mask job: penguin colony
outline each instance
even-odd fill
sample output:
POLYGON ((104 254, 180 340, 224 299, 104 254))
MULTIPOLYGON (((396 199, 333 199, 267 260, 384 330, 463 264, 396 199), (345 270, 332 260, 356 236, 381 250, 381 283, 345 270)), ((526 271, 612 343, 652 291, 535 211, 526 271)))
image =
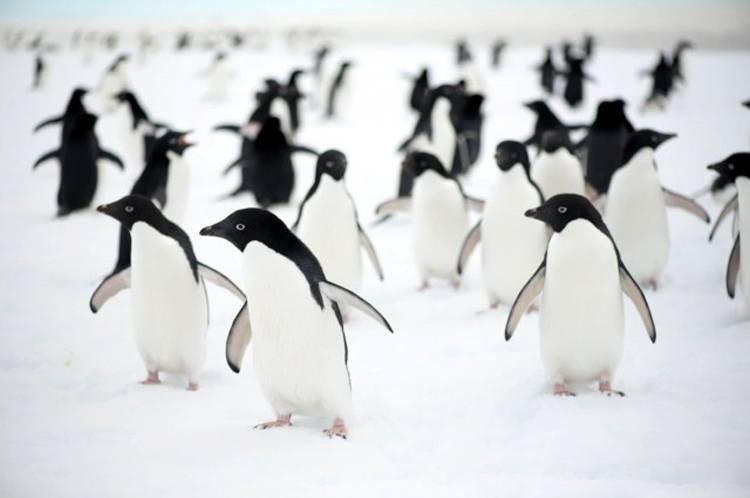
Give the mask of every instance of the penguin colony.
MULTIPOLYGON (((191 189, 189 157, 190 131, 151 118, 126 77, 131 54, 117 54, 96 86, 74 88, 62 113, 41 122, 34 130, 60 125, 59 147, 40 156, 32 168, 55 159, 60 165, 57 217, 90 208, 97 190, 101 159, 140 171, 134 185, 122 187, 123 196, 95 208, 116 221, 119 231, 114 268, 100 268, 101 282, 93 291, 88 307, 96 314, 116 294, 129 289, 133 336, 146 373, 144 384, 159 384, 162 372, 183 376, 190 391, 198 390, 205 358, 209 306, 206 282, 222 287, 237 300, 237 316, 227 325, 226 363, 239 374, 248 348, 252 348, 254 375, 276 418, 255 426, 261 429, 291 425, 293 415, 327 416, 333 421, 325 434, 347 439, 353 412, 346 327, 351 315, 360 312, 393 334, 389 320, 363 296, 363 272, 372 271, 379 281, 388 282, 369 231, 346 184, 347 156, 338 149, 296 142, 306 112, 337 120, 351 105, 351 73, 357 71, 357 61, 339 57, 333 48, 324 44, 310 56, 310 67, 291 67, 285 79, 265 78, 245 124, 217 123, 213 129, 239 138, 239 155, 223 172, 240 171, 240 183, 228 196, 251 194, 248 205, 201 229, 199 235, 223 240, 239 251, 243 271, 237 283, 199 259, 184 224, 191 189), (103 115, 125 108, 130 119, 126 134, 136 148, 125 162, 98 144, 96 108, 103 115), (316 157, 314 180, 297 206, 296 221, 288 226, 269 209, 292 203, 298 153, 316 157)), ((587 34, 579 46, 565 41, 559 50, 547 46, 537 67, 541 99, 521 104, 535 116, 535 126, 526 140, 483 136, 485 87, 472 50, 464 39, 456 43, 455 80, 436 82, 427 66, 405 76, 412 84, 405 99, 415 118, 413 130, 398 148, 402 161, 394 178, 395 196, 376 207, 376 225, 407 214, 420 291, 441 279, 458 290, 472 254, 476 251, 488 308, 502 308, 504 335, 508 341, 528 312, 539 314, 540 357, 554 395, 574 396, 573 384, 596 383, 601 394, 624 396, 613 384, 623 353, 624 295, 637 311, 649 340, 655 343, 659 312, 650 308, 642 288, 658 289, 670 252, 667 207, 679 208, 707 225, 711 218, 695 199, 670 190, 658 179, 658 150, 677 135, 633 125, 622 99, 600 101, 593 122, 564 124, 547 103, 558 96, 573 109, 586 100, 585 86, 596 83, 586 66, 595 54, 595 39, 587 34), (485 199, 477 199, 463 189, 462 179, 476 167, 487 140, 495 148, 493 178, 485 199)), ((724 219, 733 218, 731 251, 724 264, 726 292, 732 300, 739 293, 750 308, 750 221, 750 152, 717 151, 717 162, 707 167, 719 176, 703 193, 728 192, 728 199, 708 237, 713 239, 724 219)), ((205 100, 222 103, 233 84, 229 51, 255 42, 247 32, 204 38, 187 31, 180 33, 171 49, 178 53, 197 45, 214 53, 209 67, 198 76, 208 79, 205 100)), ((670 96, 687 82, 684 55, 691 42, 679 41, 670 57, 662 52, 654 68, 641 73, 653 81, 641 110, 665 110, 670 96)), ((38 35, 28 47, 35 52, 32 89, 42 91, 49 67, 47 54, 55 51, 38 35)), ((87 53, 97 43, 116 51, 119 42, 116 33, 87 37, 76 31, 70 45, 87 53)), ((506 40, 496 39, 490 47, 490 68, 501 69, 506 40)), ((156 49, 154 38, 144 31, 139 38, 139 58, 156 49)), ((19 45, 22 35, 5 38, 9 47, 19 45)))

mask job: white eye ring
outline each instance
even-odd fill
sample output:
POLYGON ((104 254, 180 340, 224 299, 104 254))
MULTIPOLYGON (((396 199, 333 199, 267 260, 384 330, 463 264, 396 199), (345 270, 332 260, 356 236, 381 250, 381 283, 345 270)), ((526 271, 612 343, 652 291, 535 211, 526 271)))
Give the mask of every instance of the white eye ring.
POLYGON ((557 210, 559 214, 565 214, 567 211, 567 207, 563 206, 559 206, 557 210))
POLYGON ((134 210, 133 206, 127 205, 124 208, 125 212, 130 213, 132 213, 134 210))
POLYGON ((244 231, 246 228, 245 224, 239 223, 235 225, 236 230, 240 231, 244 231))

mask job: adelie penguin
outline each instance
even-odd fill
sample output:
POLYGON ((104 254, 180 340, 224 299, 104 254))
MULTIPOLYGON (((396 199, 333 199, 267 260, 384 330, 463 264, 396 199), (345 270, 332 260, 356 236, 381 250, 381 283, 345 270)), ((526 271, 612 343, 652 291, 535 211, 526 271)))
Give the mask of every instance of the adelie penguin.
POLYGON ((126 67, 131 57, 127 54, 122 54, 115 59, 106 70, 99 83, 97 90, 104 103, 105 109, 112 112, 117 104, 117 95, 121 92, 126 90, 127 84, 127 80, 126 67))
POLYGON ((564 77, 566 81, 563 96, 570 107, 577 107, 584 101, 584 83, 586 80, 593 81, 592 77, 586 74, 583 67, 584 59, 572 57, 567 62, 567 67, 565 71, 561 73, 564 77))
POLYGON ((43 121, 36 126, 33 131, 36 132, 50 125, 62 123, 61 137, 65 137, 68 133, 68 129, 72 126, 74 119, 78 114, 85 113, 86 111, 83 101, 84 96, 88 93, 88 89, 79 87, 73 90, 64 111, 62 115, 52 117, 43 121))
POLYGON ((142 138, 142 156, 145 164, 147 163, 151 152, 156 141, 158 133, 166 127, 163 124, 152 121, 138 100, 134 93, 130 91, 123 91, 117 95, 118 101, 128 106, 132 120, 131 131, 142 138))
POLYGON ((35 90, 42 89, 45 85, 47 78, 47 67, 41 53, 37 53, 34 59, 34 71, 33 76, 32 89, 35 90))
POLYGON ((549 199, 539 207, 528 210, 525 215, 542 222, 553 230, 544 258, 515 300, 505 325, 505 339, 510 340, 526 310, 541 296, 539 324, 539 342, 542 362, 553 387, 554 395, 574 395, 568 384, 598 382, 599 391, 607 395, 625 396, 623 392, 614 390, 611 385, 621 359, 623 348, 624 321, 622 292, 626 294, 636 307, 651 341, 656 341, 656 330, 648 304, 640 288, 620 257, 617 246, 599 213, 586 198, 575 194, 559 194, 549 199))
POLYGON ((400 197, 383 203, 376 208, 376 215, 389 215, 400 211, 411 210, 413 218, 412 238, 416 266, 421 282, 420 290, 429 287, 430 279, 437 278, 450 281, 457 289, 461 281, 456 262, 469 227, 467 209, 482 211, 483 202, 467 196, 456 178, 449 174, 436 155, 424 152, 409 152, 402 166, 409 169, 414 179, 414 187, 411 197, 400 197))
POLYGON ((567 125, 562 122, 549 107, 546 102, 540 100, 536 100, 524 104, 525 107, 533 112, 536 116, 533 134, 523 142, 525 146, 534 146, 539 150, 541 146, 542 137, 545 132, 550 131, 559 130, 563 132, 567 135, 569 131, 585 128, 585 125, 567 125))
POLYGON ((504 40, 497 40, 492 44, 491 51, 491 66, 495 69, 499 68, 501 60, 501 56, 503 52, 507 46, 507 42, 504 40))
POLYGON ((750 309, 750 153, 743 152, 733 154, 720 162, 710 165, 709 168, 732 181, 737 189, 736 203, 738 232, 735 237, 727 265, 725 281, 727 292, 731 299, 735 297, 738 280, 740 280, 746 304, 750 309))
POLYGON ((505 141, 498 144, 495 155, 498 171, 485 202, 481 218, 469 232, 460 251, 457 270, 459 274, 463 273, 472 252, 481 241, 482 249, 482 276, 490 307, 494 308, 502 303, 510 305, 544 256, 548 238, 545 227, 523 216, 524 212, 542 203, 544 199, 538 186, 530 177, 530 163, 526 149, 523 144, 513 141, 505 141))
POLYGON ((585 195, 585 183, 582 165, 565 130, 559 129, 543 132, 541 146, 537 155, 532 164, 531 173, 531 178, 536 182, 546 199, 560 193, 573 193, 581 195, 585 195))
POLYGON ((352 411, 351 385, 348 367, 348 352, 340 309, 344 305, 361 310, 391 332, 391 326, 374 307, 352 291, 330 281, 313 252, 272 213, 259 209, 243 209, 233 213, 223 220, 201 230, 201 235, 224 238, 242 252, 242 264, 247 301, 235 318, 227 338, 226 351, 227 362, 233 371, 239 373, 244 354, 252 338, 254 370, 262 391, 277 419, 255 426, 260 429, 289 426, 293 415, 329 416, 333 418, 333 425, 325 432, 331 437, 347 438, 352 411))
POLYGON ((653 107, 663 110, 669 97, 673 90, 674 86, 675 73, 673 67, 667 59, 666 55, 662 53, 656 65, 653 69, 640 73, 652 77, 652 87, 648 96, 645 100, 642 106, 643 111, 653 107))
POLYGON ((360 224, 354 202, 345 185, 345 175, 347 167, 347 160, 344 154, 336 150, 327 150, 318 157, 314 182, 299 208, 297 219, 292 228, 297 235, 315 254, 328 278, 351 290, 360 291, 362 284, 362 249, 366 252, 380 280, 384 280, 382 268, 372 243, 360 224))
POLYGON ((667 262, 669 251, 669 236, 666 207, 670 206, 682 209, 709 224, 710 219, 705 210, 692 200, 663 187, 659 179, 653 152, 662 144, 677 135, 661 133, 647 129, 634 132, 626 144, 619 168, 613 174, 606 200, 605 218, 622 257, 636 281, 656 289, 667 262))
POLYGON ((342 107, 344 110, 350 105, 351 91, 348 75, 353 64, 351 61, 343 61, 340 65, 336 74, 332 80, 330 86, 325 93, 326 99, 326 117, 330 118, 341 114, 342 107))
POLYGON ((554 94, 556 76, 562 72, 556 68, 553 60, 552 49, 550 46, 545 49, 545 59, 535 69, 540 73, 540 85, 548 95, 554 94))
POLYGON ((306 71, 298 68, 293 70, 290 75, 282 96, 288 107, 290 121, 291 137, 294 137, 299 129, 301 124, 300 113, 300 102, 305 96, 300 89, 298 85, 298 81, 300 76, 306 73, 306 71))
POLYGON ((671 66, 674 73, 675 83, 684 84, 686 83, 686 71, 683 63, 682 56, 685 50, 692 49, 693 47, 692 43, 687 40, 679 40, 673 52, 671 60, 671 66))
POLYGON ((122 162, 116 155, 100 148, 94 129, 97 120, 97 116, 83 112, 75 116, 69 126, 59 148, 43 155, 32 165, 34 169, 47 160, 55 158, 60 162, 60 182, 57 196, 58 216, 64 216, 74 211, 87 208, 94 198, 97 187, 99 174, 97 161, 105 158, 124 170, 122 162))
POLYGON ((97 313, 110 298, 126 288, 131 288, 132 324, 136 345, 148 374, 142 384, 160 384, 159 373, 165 372, 187 376, 189 390, 197 390, 199 375, 206 358, 206 332, 208 324, 208 303, 204 280, 220 285, 244 302, 245 298, 241 290, 222 274, 198 261, 188 235, 176 224, 166 218, 150 199, 137 195, 129 195, 115 202, 99 206, 96 210, 115 218, 132 235, 132 263, 130 267, 105 279, 94 292, 89 303, 91 311, 97 313))

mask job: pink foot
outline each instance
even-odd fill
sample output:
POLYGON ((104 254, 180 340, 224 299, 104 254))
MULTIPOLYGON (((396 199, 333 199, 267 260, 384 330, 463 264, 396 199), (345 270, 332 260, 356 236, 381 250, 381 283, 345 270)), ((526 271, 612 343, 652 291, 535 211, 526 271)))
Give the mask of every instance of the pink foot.
POLYGON ((617 396, 624 397, 625 393, 621 391, 612 389, 609 381, 599 381, 599 390, 602 394, 606 394, 608 396, 617 396))
POLYGON ((198 391, 199 388, 198 383, 194 382, 189 382, 187 389, 189 391, 198 391))
POLYGON ((253 428, 263 430, 271 428, 284 427, 291 426, 291 414, 285 415, 280 416, 274 421, 266 422, 257 425, 253 428))
POLYGON ((153 385, 160 384, 161 382, 159 378, 159 372, 157 371, 151 372, 153 371, 148 371, 148 375, 146 379, 141 382, 141 384, 146 385, 153 385))
POLYGON ((573 392, 568 390, 566 385, 561 383, 555 383, 554 386, 553 390, 553 394, 556 396, 575 396, 577 395, 573 392))
POLYGON ((331 438, 335 436, 339 437, 343 439, 347 439, 348 431, 344 423, 344 421, 339 418, 336 418, 333 423, 332 427, 323 431, 331 438))

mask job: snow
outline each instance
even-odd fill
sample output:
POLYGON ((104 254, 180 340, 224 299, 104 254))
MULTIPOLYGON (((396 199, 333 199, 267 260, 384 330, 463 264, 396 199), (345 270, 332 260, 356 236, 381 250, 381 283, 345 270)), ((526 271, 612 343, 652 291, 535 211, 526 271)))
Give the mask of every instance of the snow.
MULTIPOLYGON (((229 294, 211 287, 212 318, 208 339, 208 359, 197 394, 184 390, 184 379, 168 377, 161 387, 137 384, 145 374, 132 337, 127 291, 93 315, 86 304, 92 291, 114 264, 117 228, 113 220, 92 210, 54 220, 58 173, 54 161, 31 173, 32 161, 57 144, 58 127, 30 134, 35 123, 62 110, 73 85, 94 85, 115 54, 98 53, 91 65, 83 66, 81 53, 50 54, 50 86, 38 93, 30 91, 32 54, 1 52, 0 107, 1 219, 0 364, 0 495, 9 497, 258 496, 651 496, 749 496, 750 447, 750 363, 750 315, 740 296, 732 302, 722 284, 731 242, 726 225, 711 245, 707 241, 708 227, 680 212, 669 212, 673 248, 660 290, 645 291, 655 318, 659 340, 651 345, 633 307, 628 303, 624 359, 613 385, 628 394, 621 399, 602 397, 593 386, 577 386, 577 398, 552 397, 538 355, 537 315, 525 316, 510 343, 502 337, 508 309, 476 314, 487 307, 475 254, 459 292, 439 281, 422 293, 412 261, 409 216, 372 228, 374 205, 394 195, 400 158, 394 150, 414 124, 406 108, 408 85, 398 74, 429 64, 435 81, 456 80, 450 46, 382 43, 341 46, 334 56, 355 60, 353 108, 335 121, 323 121, 316 110, 305 109, 299 143, 320 149, 339 148, 349 157, 348 185, 385 269, 386 281, 380 284, 366 262, 363 295, 384 313, 396 331, 392 336, 361 314, 347 324, 355 414, 349 441, 327 439, 321 432, 331 420, 296 417, 292 428, 258 431, 251 426, 274 417, 253 378, 252 355, 247 355, 241 375, 232 374, 224 361, 224 340, 239 303, 229 294)), ((236 138, 208 130, 219 122, 244 122, 250 111, 252 94, 265 76, 285 77, 293 66, 310 64, 309 50, 291 51, 275 46, 268 52, 231 53, 230 100, 222 104, 201 101, 209 83, 196 75, 213 57, 204 51, 179 54, 164 50, 129 67, 131 86, 153 118, 194 132, 199 144, 185 154, 193 169, 191 202, 185 224, 199 258, 241 283, 240 254, 225 241, 197 236, 200 228, 252 203, 250 196, 222 200, 239 179, 220 175, 240 149, 236 138)), ((688 195, 711 179, 704 166, 749 146, 750 113, 739 105, 750 87, 750 53, 696 50, 687 54, 688 84, 663 114, 639 114, 637 109, 649 85, 635 74, 655 61, 655 52, 601 47, 589 69, 597 83, 588 86, 585 107, 571 112, 557 99, 551 105, 569 122, 591 121, 598 98, 624 96, 635 125, 680 134, 655 154, 664 185, 688 195)), ((493 173, 493 146, 502 139, 526 139, 533 119, 520 103, 540 96, 533 66, 541 56, 541 48, 510 46, 497 73, 485 66, 489 54, 476 49, 489 97, 481 162, 464 184, 469 194, 482 196, 493 173)), ((123 174, 109 165, 97 201, 115 200, 128 191, 141 166, 131 160, 123 174)), ((122 153, 121 112, 101 117, 98 129, 103 147, 122 153)), ((311 183, 314 160, 298 156, 297 202, 311 183)), ((287 222, 294 221, 297 203, 274 210, 287 222)), ((721 207, 704 197, 701 201, 715 217, 721 207)))

